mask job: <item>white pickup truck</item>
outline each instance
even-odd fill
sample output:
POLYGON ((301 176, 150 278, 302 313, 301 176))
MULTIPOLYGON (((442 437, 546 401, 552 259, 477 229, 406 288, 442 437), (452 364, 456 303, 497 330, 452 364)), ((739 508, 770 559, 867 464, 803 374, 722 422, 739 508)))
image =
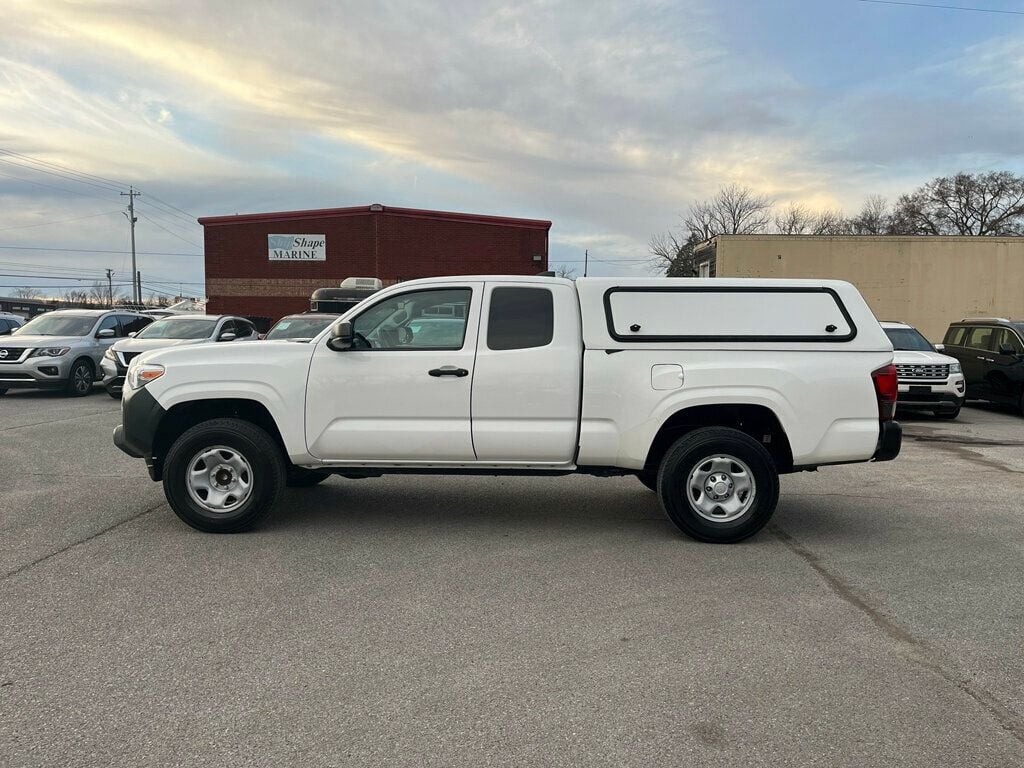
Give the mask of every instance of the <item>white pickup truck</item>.
POLYGON ((145 459, 153 480, 162 480, 169 504, 182 520, 201 531, 234 532, 252 528, 269 513, 286 485, 312 485, 332 474, 358 478, 390 473, 634 475, 658 495, 670 519, 690 537, 709 542, 736 542, 763 528, 777 505, 780 474, 833 464, 892 459, 900 452, 901 428, 893 419, 897 389, 892 345, 855 287, 841 281, 638 279, 479 276, 435 278, 400 283, 363 300, 312 341, 199 346, 146 353, 131 362, 115 444, 131 456, 145 459))

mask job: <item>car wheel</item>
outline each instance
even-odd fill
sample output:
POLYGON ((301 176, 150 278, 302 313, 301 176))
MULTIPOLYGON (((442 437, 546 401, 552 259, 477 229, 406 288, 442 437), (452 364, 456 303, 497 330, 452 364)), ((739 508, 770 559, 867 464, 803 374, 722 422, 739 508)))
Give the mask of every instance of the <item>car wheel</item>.
POLYGON ((950 410, 942 410, 938 409, 933 412, 936 418, 948 420, 955 420, 959 415, 962 407, 958 406, 950 410))
POLYGON ((91 393, 94 378, 92 365, 87 359, 79 359, 74 362, 72 366, 65 390, 68 395, 74 397, 83 397, 91 393))
POLYGON ((694 430, 678 440, 663 457, 658 476, 658 492, 665 510, 672 521, 682 532, 699 541, 715 543, 734 543, 754 535, 768 522, 775 510, 779 493, 778 473, 774 461, 763 445, 743 432, 730 428, 711 427, 694 430))
POLYGON ((5 395, 8 391, 8 389, 4 388, 0 388, 0 396, 1 396, 5 395))
POLYGON ((249 422, 225 417, 204 422, 189 429, 174 442, 166 456, 163 483, 166 498, 178 517, 192 527, 205 532, 233 533, 253 529, 268 516, 280 496, 286 481, 286 463, 280 447, 267 432, 249 422))
POLYGON ((107 387, 106 391, 109 396, 114 399, 121 399, 123 394, 123 390, 111 388, 107 387))
POLYGON ((312 487, 322 482, 330 477, 330 473, 292 466, 288 468, 286 475, 286 485, 289 487, 312 487))
POLYGON ((658 491, 657 483, 658 473, 658 468, 656 468, 643 470, 636 475, 639 481, 650 490, 654 492, 658 491))

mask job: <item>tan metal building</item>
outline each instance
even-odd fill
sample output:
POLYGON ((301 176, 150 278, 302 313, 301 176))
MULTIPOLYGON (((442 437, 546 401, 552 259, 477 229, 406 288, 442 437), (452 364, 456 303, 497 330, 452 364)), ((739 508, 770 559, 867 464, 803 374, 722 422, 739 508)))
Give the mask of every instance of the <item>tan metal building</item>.
POLYGON ((940 342, 950 322, 973 316, 1024 318, 1024 237, 838 236, 720 235, 697 247, 696 252, 700 275, 716 277, 820 278, 848 280, 857 286, 879 319, 912 323, 934 342, 940 342))

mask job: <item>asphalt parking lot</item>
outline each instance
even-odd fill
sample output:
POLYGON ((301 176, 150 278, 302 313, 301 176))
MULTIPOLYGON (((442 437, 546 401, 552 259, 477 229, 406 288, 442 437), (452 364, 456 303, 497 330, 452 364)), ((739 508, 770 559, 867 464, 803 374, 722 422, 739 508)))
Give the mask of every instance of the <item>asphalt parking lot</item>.
POLYGON ((1024 764, 1024 419, 1004 409, 965 408, 958 422, 905 418, 904 455, 890 464, 838 467, 784 478, 781 505, 769 529, 740 546, 705 546, 679 536, 650 494, 633 478, 458 478, 402 476, 354 481, 334 477, 318 488, 290 491, 270 526, 249 535, 200 535, 177 521, 141 464, 119 453, 109 441, 119 406, 99 390, 83 400, 23 391, 0 398, 0 756, 8 766, 221 765, 449 766, 524 765, 1006 766, 1024 764))

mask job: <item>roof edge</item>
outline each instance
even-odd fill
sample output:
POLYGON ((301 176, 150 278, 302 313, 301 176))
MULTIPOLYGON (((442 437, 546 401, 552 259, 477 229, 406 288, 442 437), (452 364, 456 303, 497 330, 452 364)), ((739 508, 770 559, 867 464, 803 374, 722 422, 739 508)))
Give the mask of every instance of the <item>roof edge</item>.
POLYGON ((469 213, 393 207, 380 205, 368 205, 352 207, 317 209, 200 217, 197 222, 204 226, 214 226, 244 223, 283 221, 295 221, 331 217, 341 217, 374 214, 416 218, 436 219, 474 223, 549 230, 552 225, 552 221, 469 213))

